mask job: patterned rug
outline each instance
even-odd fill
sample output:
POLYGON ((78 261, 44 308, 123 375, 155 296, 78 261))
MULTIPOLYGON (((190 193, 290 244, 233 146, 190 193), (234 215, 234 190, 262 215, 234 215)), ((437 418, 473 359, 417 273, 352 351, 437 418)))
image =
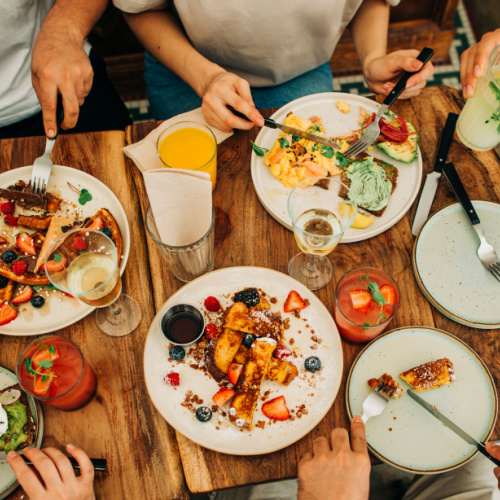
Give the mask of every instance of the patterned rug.
MULTIPOLYGON (((468 17, 467 12, 462 0, 460 0, 455 17, 454 22, 456 30, 456 34, 449 53, 449 63, 435 65, 435 72, 432 78, 428 82, 428 86, 445 85, 460 89, 459 65, 461 52, 477 42, 468 17)), ((333 84, 333 91, 351 93, 362 95, 369 95, 370 93, 364 82, 363 76, 360 73, 348 76, 336 77, 333 84)), ((138 123, 152 120, 153 118, 150 111, 149 104, 147 100, 125 102, 126 104, 134 123, 138 123)))

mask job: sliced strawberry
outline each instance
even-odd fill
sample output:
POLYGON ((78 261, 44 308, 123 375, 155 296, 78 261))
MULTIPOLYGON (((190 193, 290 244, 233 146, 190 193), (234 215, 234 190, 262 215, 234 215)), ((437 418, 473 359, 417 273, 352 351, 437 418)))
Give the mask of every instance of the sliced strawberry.
POLYGON ((284 396, 280 396, 267 402, 262 405, 262 410, 265 416, 270 419, 282 421, 286 420, 290 417, 290 413, 286 405, 286 402, 284 396))
POLYGON ((4 202, 0 204, 0 212, 5 215, 8 214, 12 214, 14 213, 15 207, 11 202, 4 202))
POLYGON ((72 248, 76 251, 83 251, 87 249, 87 245, 84 239, 80 237, 76 237, 74 241, 73 240, 72 248))
POLYGON ((213 397, 212 399, 217 405, 220 408, 227 402, 235 395, 235 390, 227 387, 222 387, 213 397))
POLYGON ((213 324, 209 323, 205 328, 205 335, 206 335, 208 339, 212 339, 216 338, 218 334, 218 331, 217 327, 213 324))
POLYGON ((20 233, 16 239, 16 244, 19 249, 24 253, 30 255, 36 255, 36 250, 33 243, 32 237, 26 233, 20 233))
POLYGON ((396 293, 394 289, 391 285, 387 284, 381 286, 379 290, 380 292, 384 297, 386 301, 386 304, 391 305, 395 303, 396 297, 396 293))
POLYGON ((40 350, 33 355, 32 360, 32 364, 35 369, 39 367, 40 362, 46 360, 53 361, 58 358, 59 358, 60 354, 58 347, 53 344, 49 344, 53 351, 52 353, 48 346, 40 350))
POLYGON ((172 372, 166 375, 164 379, 164 382, 168 385, 175 387, 180 385, 180 378, 178 373, 172 372))
POLYGON ((205 299, 204 304, 205 308, 209 311, 212 312, 216 312, 220 310, 220 304, 217 298, 212 296, 210 296, 205 299))
POLYGON ((366 290, 362 289, 356 290, 350 290, 350 295, 353 307, 353 308, 357 310, 367 308, 372 300, 371 294, 366 290))
POLYGON ((47 261, 44 271, 51 273, 60 271, 64 269, 67 263, 67 259, 65 257, 61 256, 62 258, 58 262, 53 261, 55 260, 47 261))
POLYGON ((292 352, 288 346, 281 344, 279 344, 276 348, 273 353, 273 357, 277 359, 281 360, 292 355, 292 352))
POLYGON ((34 388, 34 393, 38 395, 46 395, 55 377, 54 378, 55 373, 50 369, 39 368, 38 373, 36 377, 34 388))
POLYGON ((99 230, 104 226, 104 222, 102 218, 101 217, 97 217, 93 222, 91 225, 84 229, 92 229, 99 230))
POLYGON ((12 226, 17 226, 17 218, 13 216, 14 215, 8 213, 8 214, 5 215, 4 221, 7 225, 12 226))
POLYGON ((26 271, 28 267, 28 265, 25 261, 21 260, 15 260, 12 266, 12 271, 15 275, 19 276, 23 275, 26 271))
POLYGON ((18 313, 17 309, 8 302, 3 302, 0 307, 0 325, 4 325, 9 323, 15 319, 18 315, 18 313))
POLYGON ((30 300, 33 295, 33 290, 30 286, 26 286, 16 295, 12 301, 12 304, 17 304, 24 303, 30 300))
POLYGON ((242 364, 235 363, 231 363, 229 367, 228 374, 228 378, 230 383, 234 385, 236 385, 239 379, 241 373, 243 369, 244 365, 242 364))
POLYGON ((284 312, 291 312, 295 310, 300 310, 305 308, 306 304, 297 291, 291 290, 285 302, 284 307, 284 312))
POLYGON ((5 244, 7 241, 5 238, 1 237, 0 238, 0 245, 5 244))

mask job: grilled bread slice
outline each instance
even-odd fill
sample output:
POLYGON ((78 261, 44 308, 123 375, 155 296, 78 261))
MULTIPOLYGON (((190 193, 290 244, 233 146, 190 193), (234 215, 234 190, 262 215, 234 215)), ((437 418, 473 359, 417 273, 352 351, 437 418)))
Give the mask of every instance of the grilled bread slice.
POLYGON ((452 362, 447 358, 444 358, 426 363, 413 368, 398 375, 417 392, 419 392, 430 389, 434 389, 450 383, 455 380, 454 368, 452 362))
POLYGON ((205 366, 214 379, 218 381, 222 380, 227 374, 230 366, 243 341, 244 333, 232 330, 229 328, 224 328, 223 332, 215 339, 210 339, 205 348, 205 366))
POLYGON ((373 390, 377 387, 380 382, 386 387, 390 387, 395 389, 391 396, 392 398, 396 399, 403 395, 403 390, 401 386, 396 382, 390 374, 384 373, 379 379, 375 379, 375 378, 368 380, 368 384, 373 390))
POLYGON ((85 223, 83 227, 86 228, 92 227, 92 225, 96 222, 98 218, 101 218, 103 222, 103 226, 109 229, 111 233, 111 239, 115 245, 117 253, 118 262, 120 262, 122 254, 123 246, 123 242, 122 235, 120 229, 116 220, 107 208, 102 208, 92 217, 85 223))

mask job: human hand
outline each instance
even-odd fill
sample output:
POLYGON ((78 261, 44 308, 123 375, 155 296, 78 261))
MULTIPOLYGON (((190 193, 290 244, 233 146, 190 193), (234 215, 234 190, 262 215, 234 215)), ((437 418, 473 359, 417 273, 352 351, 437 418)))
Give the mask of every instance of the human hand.
POLYGON ((33 49, 32 62, 32 83, 42 108, 44 127, 47 137, 55 137, 57 129, 56 115, 57 107, 57 93, 61 94, 64 111, 64 119, 61 125, 63 129, 70 129, 76 125, 79 114, 79 108, 83 103, 85 98, 91 90, 93 78, 93 70, 89 59, 83 48, 82 44, 67 38, 62 39, 60 34, 40 32, 33 49))
MULTIPOLYGON (((497 444, 493 442, 489 442, 485 444, 486 448, 486 451, 496 459, 500 459, 500 446, 497 444)), ((493 472, 498 482, 498 489, 500 489, 500 467, 495 467, 497 468, 494 468, 493 472)))
POLYGON ((462 89, 465 98, 470 98, 474 96, 476 89, 477 81, 482 74, 484 74, 488 65, 490 54, 495 47, 500 44, 500 28, 492 32, 489 32, 483 35, 480 41, 463 52, 461 56, 460 69, 460 74, 462 89))
POLYGON ((409 50, 402 50, 393 52, 384 56, 373 59, 365 63, 364 71, 363 72, 368 86, 371 91, 377 94, 388 95, 394 87, 405 71, 411 72, 420 71, 408 80, 406 88, 398 98, 405 99, 419 95, 421 89, 425 87, 428 79, 434 74, 434 66, 429 61, 422 69, 422 62, 416 59, 420 52, 412 49, 409 50))
POLYGON ((316 438, 313 444, 313 453, 306 453, 302 458, 299 464, 298 477, 298 500, 322 500, 326 498, 334 498, 338 500, 367 500, 369 495, 369 476, 371 467, 368 452, 364 425, 359 415, 352 419, 350 437, 345 429, 339 428, 334 429, 331 434, 331 442, 325 437, 316 438))
POLYGON ((41 450, 34 448, 26 448, 23 453, 32 463, 41 478, 28 466, 20 455, 14 452, 8 452, 7 460, 17 478, 18 482, 31 500, 95 500, 93 487, 94 469, 90 459, 83 450, 72 445, 67 445, 67 451, 79 462, 81 475, 76 477, 72 466, 66 456, 55 448, 48 448, 41 450))
POLYGON ((234 128, 246 130, 250 129, 255 125, 264 126, 264 119, 255 107, 251 94, 249 85, 247 81, 232 73, 223 71, 216 74, 214 78, 210 81, 203 96, 202 109, 204 115, 208 123, 223 131, 229 132, 234 128), (226 108, 227 103, 248 117, 249 121, 237 117, 226 108))

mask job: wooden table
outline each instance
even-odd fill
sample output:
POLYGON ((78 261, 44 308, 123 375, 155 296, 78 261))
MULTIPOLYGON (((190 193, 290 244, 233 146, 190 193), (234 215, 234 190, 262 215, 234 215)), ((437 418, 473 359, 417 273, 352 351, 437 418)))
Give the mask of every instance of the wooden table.
MULTIPOLYGON (((46 423, 44 445, 62 448, 69 442, 81 446, 93 457, 107 457, 109 470, 96 476, 96 493, 99 498, 183 499, 188 497, 188 489, 196 493, 296 476, 299 457, 311 448, 313 438, 325 434, 335 426, 348 427, 344 398, 347 372, 360 347, 343 343, 345 365, 343 381, 334 405, 322 422, 307 436, 288 448, 268 455, 248 457, 224 455, 204 449, 173 430, 152 406, 144 384, 142 358, 144 341, 154 314, 182 284, 168 272, 163 258, 153 241, 145 235, 143 216, 148 203, 141 174, 131 162, 125 161, 121 149, 124 144, 139 140, 155 127, 156 122, 132 126, 126 133, 113 132, 60 136, 53 154, 54 162, 86 171, 106 183, 119 198, 129 219, 132 237, 131 253, 124 277, 124 290, 140 301, 143 313, 142 324, 132 335, 118 339, 107 337, 96 328, 92 315, 72 326, 57 332, 75 341, 96 369, 99 382, 97 396, 83 409, 67 413, 43 406, 46 423)), ((214 199, 217 214, 215 268, 244 265, 268 267, 286 273, 288 259, 298 251, 293 235, 269 216, 256 197, 250 176, 251 143, 258 131, 236 133, 218 147, 219 170, 214 199), (272 233, 272 248, 268 243, 272 233)), ((334 284, 348 269, 364 264, 383 268, 396 279, 401 291, 401 308, 390 326, 426 325, 449 331, 468 342, 484 358, 496 380, 500 375, 498 330, 474 330, 452 322, 433 309, 418 289, 411 268, 413 209, 390 230, 371 240, 337 247, 332 257, 335 267, 335 280, 316 294, 332 312, 334 284)), ((447 87, 425 89, 420 97, 395 103, 394 111, 414 123, 420 134, 420 144, 425 173, 431 170, 448 111, 458 112, 463 104, 457 92, 447 87)), ((499 202, 500 197, 500 162, 494 152, 484 153, 471 152, 455 139, 448 158, 454 162, 471 197, 499 202)), ((34 158, 43 152, 43 137, 0 141, 0 171, 32 164, 34 158)), ((13 370, 18 354, 31 338, 0 336, 0 364, 13 370)), ((455 201, 446 183, 441 182, 432 210, 455 201)), ((19 488, 10 498, 21 498, 19 488)), ((492 437, 500 437, 498 426, 492 437)))

